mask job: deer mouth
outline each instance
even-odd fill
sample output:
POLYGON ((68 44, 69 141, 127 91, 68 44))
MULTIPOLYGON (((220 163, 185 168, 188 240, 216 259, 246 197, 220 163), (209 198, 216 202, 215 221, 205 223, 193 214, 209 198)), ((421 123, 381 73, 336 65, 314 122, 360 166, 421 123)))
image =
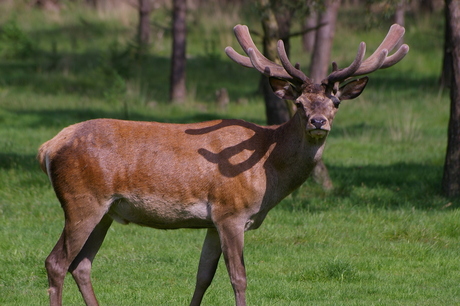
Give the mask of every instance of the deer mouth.
POLYGON ((319 139, 322 138, 326 137, 329 131, 324 129, 313 129, 308 132, 311 137, 319 139))

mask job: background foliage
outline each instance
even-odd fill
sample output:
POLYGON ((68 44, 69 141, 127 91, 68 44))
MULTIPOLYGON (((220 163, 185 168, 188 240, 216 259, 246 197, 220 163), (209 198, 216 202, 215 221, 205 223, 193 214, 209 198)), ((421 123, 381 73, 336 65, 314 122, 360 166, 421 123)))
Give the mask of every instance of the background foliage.
MULTIPOLYGON (((365 93, 356 100, 342 103, 323 156, 335 185, 333 192, 325 192, 312 182, 308 182, 274 209, 259 230, 247 233, 245 250, 248 273, 248 303, 254 305, 452 305, 460 304, 459 219, 459 201, 442 197, 440 187, 445 150, 449 100, 447 94, 438 88, 443 42, 443 20, 441 11, 430 14, 411 14, 407 16, 405 41, 412 47, 409 56, 396 66, 373 74, 365 93)), ((188 72, 188 103, 180 106, 167 104, 170 43, 170 12, 167 6, 153 11, 154 39, 148 56, 137 58, 134 44, 136 12, 133 8, 94 10, 70 1, 59 13, 36 11, 22 2, 5 1, 1 7, 0 60, 0 267, 0 305, 46 305, 47 280, 43 262, 59 236, 63 223, 62 212, 46 177, 39 169, 35 156, 38 146, 67 125, 93 118, 104 117, 175 122, 191 122, 219 118, 240 118, 261 124, 265 122, 262 98, 257 94, 258 74, 233 63, 223 55, 223 48, 228 45, 236 46, 231 29, 236 23, 244 23, 260 33, 258 18, 253 7, 204 5, 189 11, 188 72), (226 109, 215 104, 215 90, 228 89, 231 101, 226 109)), ((191 297, 204 232, 200 230, 161 231, 138 227, 114 224, 95 262, 93 272, 94 286, 102 305, 186 305, 191 297)), ((369 53, 376 48, 391 22, 383 17, 369 26, 365 8, 342 6, 332 58, 340 64, 352 62, 359 41, 366 41, 369 53)), ((222 262, 214 282, 204 299, 204 305, 233 305, 233 294, 222 262)), ((82 305, 82 300, 72 279, 67 277, 64 298, 65 305, 82 305)), ((308 57, 301 50, 299 38, 292 40, 292 61, 308 67, 308 57)))

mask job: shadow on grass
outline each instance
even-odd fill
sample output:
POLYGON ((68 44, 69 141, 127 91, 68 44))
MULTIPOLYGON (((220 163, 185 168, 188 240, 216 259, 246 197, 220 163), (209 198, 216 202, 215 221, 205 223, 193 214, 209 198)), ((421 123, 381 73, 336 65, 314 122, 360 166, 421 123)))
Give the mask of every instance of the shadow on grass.
POLYGON ((327 166, 334 184, 334 189, 328 192, 324 191, 319 185, 310 180, 291 198, 287 199, 287 205, 282 205, 282 209, 291 210, 305 209, 312 212, 329 210, 341 205, 346 205, 352 207, 369 207, 374 208, 397 209, 402 207, 418 209, 429 210, 460 207, 460 201, 456 199, 448 199, 441 194, 442 166, 428 165, 413 163, 396 163, 389 165, 374 165, 345 167, 335 166, 327 166))
POLYGON ((6 179, 8 181, 2 181, 2 186, 0 186, 0 190, 15 187, 9 192, 13 193, 22 192, 21 190, 30 190, 30 188, 41 188, 45 186, 49 186, 49 181, 46 176, 41 170, 35 155, 27 154, 5 153, 0 152, 0 172, 4 172, 7 176, 2 175, 2 179, 6 179))
POLYGON ((376 187, 383 186, 397 190, 406 187, 417 187, 427 183, 430 184, 440 180, 442 175, 442 167, 430 165, 426 165, 411 163, 396 163, 389 165, 382 166, 374 165, 346 167, 332 166, 328 167, 332 177, 341 185, 376 187))
POLYGON ((13 153, 4 153, 0 152, 0 169, 5 169, 5 170, 17 168, 16 169, 26 170, 35 169, 35 170, 39 169, 38 163, 35 156, 31 155, 24 155, 13 153))
POLYGON ((408 92, 416 94, 421 91, 425 91, 438 92, 439 88, 438 76, 434 75, 428 76, 418 75, 414 72, 407 74, 396 71, 386 70, 384 71, 378 71, 370 76, 369 86, 379 91, 384 91, 389 90, 400 93, 410 91, 408 92))

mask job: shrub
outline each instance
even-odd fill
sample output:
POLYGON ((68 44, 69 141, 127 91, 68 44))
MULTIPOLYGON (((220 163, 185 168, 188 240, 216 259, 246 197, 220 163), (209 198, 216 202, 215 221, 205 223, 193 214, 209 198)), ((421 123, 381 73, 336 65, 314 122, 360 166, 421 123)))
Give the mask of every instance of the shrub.
POLYGON ((32 57, 35 55, 36 51, 34 44, 31 39, 18 25, 16 21, 12 20, 6 23, 1 27, 0 36, 0 57, 7 59, 24 59, 32 57))

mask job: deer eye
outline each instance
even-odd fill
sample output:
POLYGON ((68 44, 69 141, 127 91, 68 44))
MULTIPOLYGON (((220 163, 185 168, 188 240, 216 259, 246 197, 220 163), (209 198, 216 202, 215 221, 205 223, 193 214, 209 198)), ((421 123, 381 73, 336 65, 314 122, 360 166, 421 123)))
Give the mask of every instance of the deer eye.
POLYGON ((331 99, 335 107, 338 108, 340 104, 340 101, 337 97, 333 96, 332 95, 331 99))

